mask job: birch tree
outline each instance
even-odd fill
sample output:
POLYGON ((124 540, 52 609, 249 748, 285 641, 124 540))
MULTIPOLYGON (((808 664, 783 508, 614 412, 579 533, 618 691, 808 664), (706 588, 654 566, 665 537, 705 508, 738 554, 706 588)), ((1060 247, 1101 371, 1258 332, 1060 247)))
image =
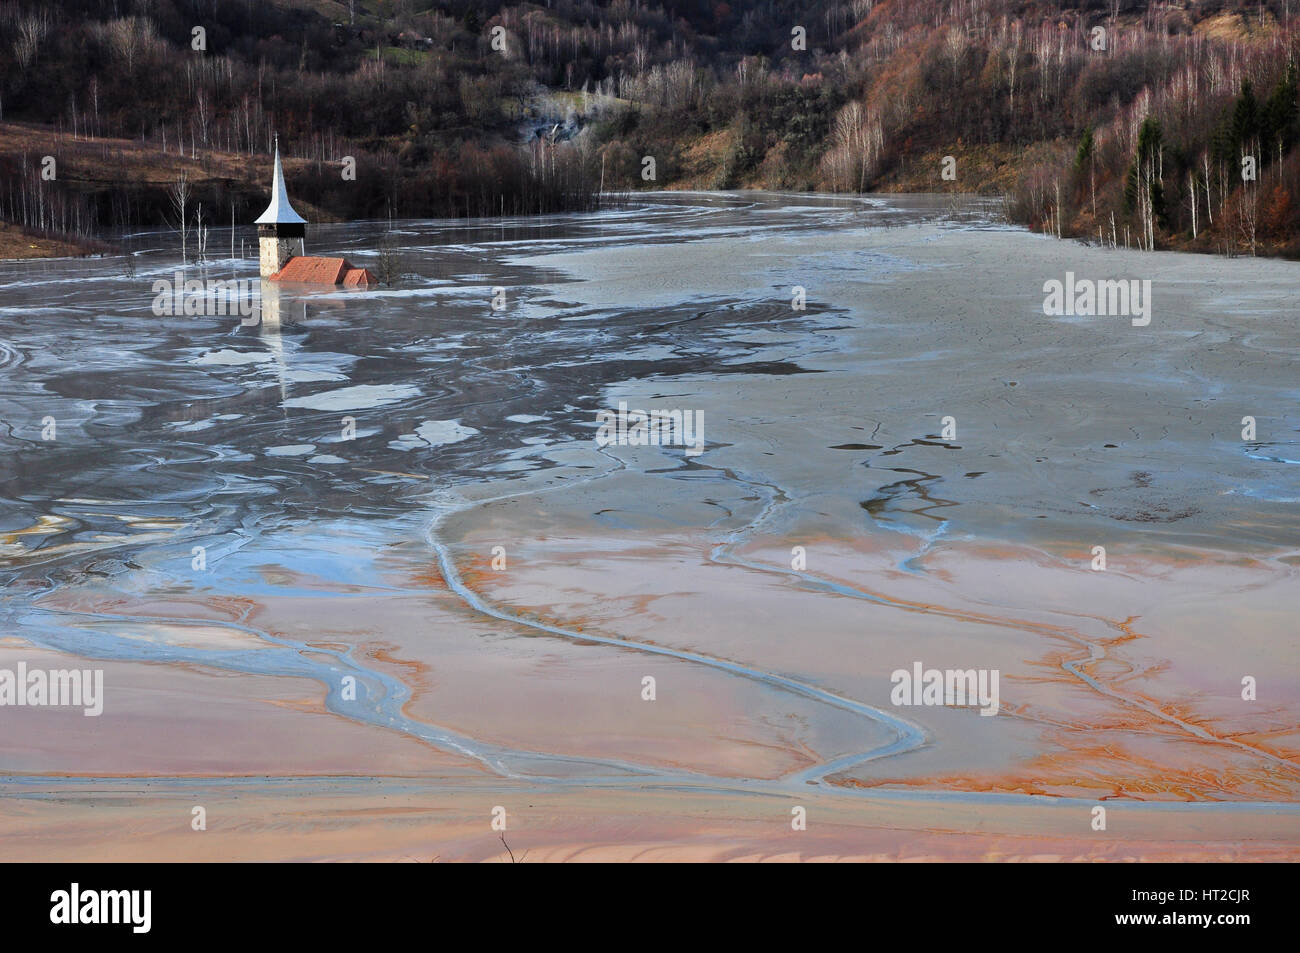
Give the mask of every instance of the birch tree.
POLYGON ((171 184, 168 190, 168 195, 176 223, 176 230, 180 233, 182 244, 182 257, 183 261, 187 260, 188 214, 188 205, 190 200, 192 189, 186 172, 182 171, 171 184))

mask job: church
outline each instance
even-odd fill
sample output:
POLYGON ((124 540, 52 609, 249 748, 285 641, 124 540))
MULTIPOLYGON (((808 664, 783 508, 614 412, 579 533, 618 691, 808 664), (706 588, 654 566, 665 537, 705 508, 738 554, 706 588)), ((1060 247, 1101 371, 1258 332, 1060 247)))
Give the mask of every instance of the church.
POLYGON ((267 208, 255 221, 258 227, 260 275, 264 279, 279 282, 368 288, 379 283, 368 269, 355 267, 344 258, 306 256, 304 245, 306 220, 291 206, 287 195, 277 141, 276 145, 271 199, 267 208))

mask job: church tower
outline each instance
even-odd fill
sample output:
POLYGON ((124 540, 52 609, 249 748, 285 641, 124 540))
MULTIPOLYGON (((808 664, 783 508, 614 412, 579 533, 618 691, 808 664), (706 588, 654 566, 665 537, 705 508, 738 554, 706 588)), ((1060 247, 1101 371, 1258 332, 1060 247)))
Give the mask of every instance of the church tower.
POLYGON ((305 220, 292 207, 287 196, 279 153, 276 141, 272 193, 269 207, 255 220, 258 227, 261 278, 268 278, 280 271, 291 257, 304 255, 305 220))

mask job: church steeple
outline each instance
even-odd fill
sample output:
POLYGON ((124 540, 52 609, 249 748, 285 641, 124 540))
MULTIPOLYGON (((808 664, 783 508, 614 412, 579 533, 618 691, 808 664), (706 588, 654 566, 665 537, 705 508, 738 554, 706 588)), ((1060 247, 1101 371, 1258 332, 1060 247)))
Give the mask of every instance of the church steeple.
POLYGON ((278 147, 278 136, 275 147, 274 170, 271 200, 266 210, 256 220, 256 224, 307 224, 305 220, 293 209, 288 199, 278 147))
POLYGON ((304 255, 304 241, 306 220, 294 210, 288 199, 278 147, 278 135, 276 139, 272 191, 270 202, 267 208, 255 221, 258 226, 261 277, 268 278, 280 271, 291 257, 304 255))

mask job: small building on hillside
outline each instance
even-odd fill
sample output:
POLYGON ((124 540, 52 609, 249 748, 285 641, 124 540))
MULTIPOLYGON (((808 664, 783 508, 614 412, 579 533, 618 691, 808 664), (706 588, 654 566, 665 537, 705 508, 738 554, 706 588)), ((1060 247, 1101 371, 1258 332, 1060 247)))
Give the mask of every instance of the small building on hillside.
POLYGON ((304 244, 306 220, 294 210, 287 196, 277 142, 275 152, 271 201, 267 208, 255 221, 258 227, 260 276, 271 281, 366 288, 375 286, 379 283, 368 269, 355 267, 343 258, 306 256, 304 244))

